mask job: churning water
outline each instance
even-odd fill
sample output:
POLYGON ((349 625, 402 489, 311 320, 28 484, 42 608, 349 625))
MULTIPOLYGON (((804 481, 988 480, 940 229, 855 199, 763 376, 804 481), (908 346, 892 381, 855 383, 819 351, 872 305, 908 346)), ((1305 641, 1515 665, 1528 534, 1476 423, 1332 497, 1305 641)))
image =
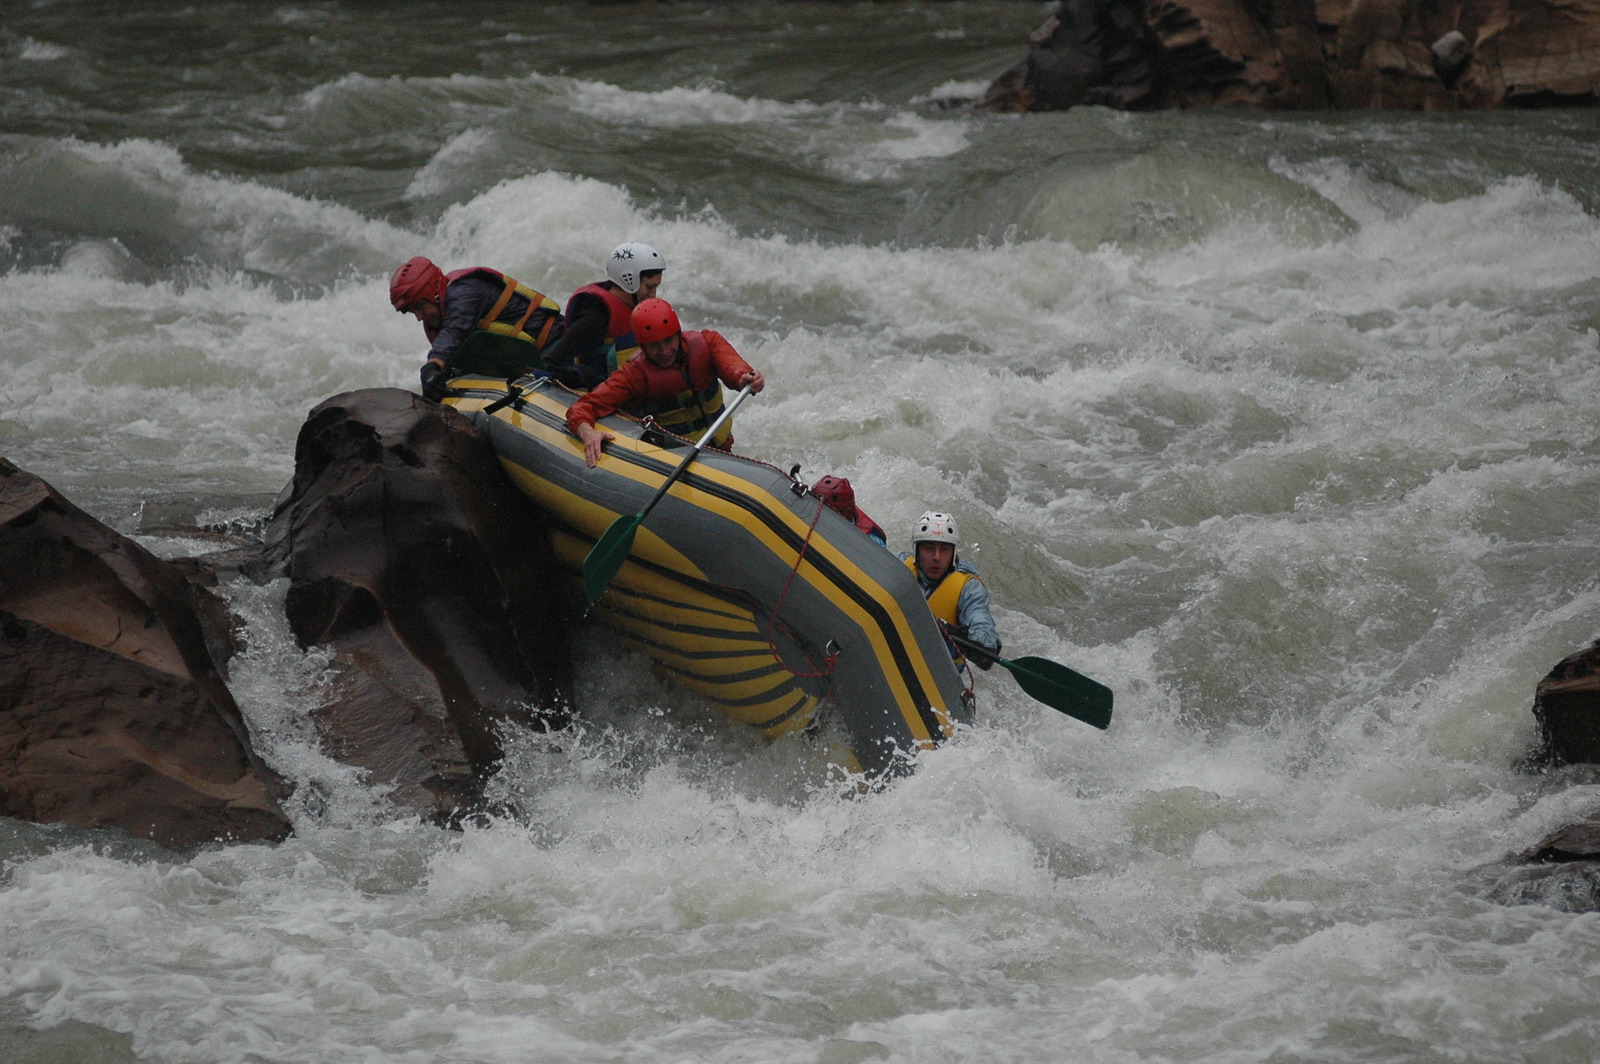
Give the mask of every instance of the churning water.
POLYGON ((250 638, 231 680, 268 760, 298 783, 292 841, 182 855, 80 831, 6 823, 0 836, 0 1060, 24 1062, 940 1062, 1589 1062, 1600 1039, 1600 916, 1491 902, 1482 867, 1600 804, 1593 774, 1524 775, 1533 683, 1597 632, 1600 469, 1600 116, 1592 112, 1467 115, 1070 114, 984 117, 946 108, 1015 61, 1048 8, 1018 3, 499 5, 42 0, 7 6, 0 40, 0 451, 118 528, 138 532, 157 510, 248 523, 292 474, 294 435, 311 406, 348 388, 415 385, 424 339, 386 304, 386 275, 405 256, 495 266, 559 297, 593 278, 614 243, 645 239, 668 256, 664 290, 690 326, 724 331, 771 384, 740 411, 740 446, 772 463, 845 476, 898 544, 923 508, 949 509, 993 593, 1008 652, 1053 657, 1114 687, 1118 716, 1102 734, 1027 699, 999 669, 981 676, 978 722, 880 794, 843 800, 804 741, 764 744, 586 631, 577 734, 517 740, 496 789, 521 815, 454 833, 392 817, 369 785, 320 753, 306 723, 325 662, 294 647, 281 618, 282 586, 228 588, 250 638))

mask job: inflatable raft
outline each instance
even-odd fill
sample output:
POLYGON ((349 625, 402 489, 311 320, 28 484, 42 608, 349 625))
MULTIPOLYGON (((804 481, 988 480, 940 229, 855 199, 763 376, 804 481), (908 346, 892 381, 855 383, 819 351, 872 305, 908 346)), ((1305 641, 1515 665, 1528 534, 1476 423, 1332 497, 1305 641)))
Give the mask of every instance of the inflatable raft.
MULTIPOLYGON (((706 448, 691 463, 640 525, 626 560, 594 605, 591 615, 733 717, 774 737, 837 719, 855 762, 846 768, 876 776, 905 764, 905 753, 937 744, 970 712, 963 700, 964 686, 913 576, 900 560, 809 493, 794 476, 762 462, 706 448)), ((566 409, 579 395, 549 381, 517 381, 471 376, 455 378, 447 402, 483 428, 512 480, 552 518, 552 548, 577 585, 586 555, 614 521, 640 513, 693 448, 688 442, 620 413, 600 422, 616 435, 596 469, 586 468, 581 443, 565 428, 566 409)))

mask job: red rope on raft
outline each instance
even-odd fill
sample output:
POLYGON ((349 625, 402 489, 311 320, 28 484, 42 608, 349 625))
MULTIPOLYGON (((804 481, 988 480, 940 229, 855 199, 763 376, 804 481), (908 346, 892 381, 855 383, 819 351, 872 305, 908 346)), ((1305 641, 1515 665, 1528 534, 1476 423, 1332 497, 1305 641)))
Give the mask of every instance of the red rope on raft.
POLYGON ((800 649, 808 664, 816 671, 803 672, 790 667, 784 661, 778 650, 774 637, 774 628, 786 597, 804 559, 817 522, 825 504, 819 498, 816 513, 813 517, 795 563, 770 614, 766 634, 769 650, 777 662, 795 677, 821 677, 831 675, 839 656, 837 652, 826 654, 820 667, 803 645, 800 649))

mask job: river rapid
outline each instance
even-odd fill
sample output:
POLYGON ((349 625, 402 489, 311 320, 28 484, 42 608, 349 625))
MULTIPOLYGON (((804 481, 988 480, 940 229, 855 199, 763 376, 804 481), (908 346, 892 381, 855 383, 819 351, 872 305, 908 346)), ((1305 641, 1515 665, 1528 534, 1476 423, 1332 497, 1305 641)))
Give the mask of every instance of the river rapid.
POLYGON ((1250 1064, 1373 1062, 1590 1062, 1600 1041, 1600 916, 1491 901, 1489 865, 1600 804, 1594 771, 1523 772, 1534 683, 1597 634, 1600 470, 1600 113, 975 115, 951 107, 1018 59, 1049 7, 1014 2, 455 5, 36 0, 6 4, 0 35, 0 453, 162 554, 194 552, 167 524, 255 529, 292 471, 295 433, 313 405, 349 388, 416 385, 424 337, 386 302, 387 273, 409 255, 497 267, 564 300, 621 240, 647 240, 669 260, 663 290, 687 324, 724 332, 770 382, 738 415, 741 449, 806 476, 845 475, 897 547, 922 509, 950 510, 993 595, 1008 654, 1050 656, 1115 688, 1116 720, 1100 733, 1028 699, 999 668, 980 676, 977 722, 879 794, 843 798, 802 739, 766 744, 585 630, 578 729, 557 739, 517 736, 494 790, 517 814, 453 832, 395 817, 371 786, 321 753, 307 723, 327 661, 295 647, 280 616, 284 586, 226 586, 249 641, 230 678, 266 758, 296 783, 291 841, 177 854, 108 834, 0 821, 0 1058, 10 1064, 101 1062, 344 1064, 959 1061, 1250 1064))

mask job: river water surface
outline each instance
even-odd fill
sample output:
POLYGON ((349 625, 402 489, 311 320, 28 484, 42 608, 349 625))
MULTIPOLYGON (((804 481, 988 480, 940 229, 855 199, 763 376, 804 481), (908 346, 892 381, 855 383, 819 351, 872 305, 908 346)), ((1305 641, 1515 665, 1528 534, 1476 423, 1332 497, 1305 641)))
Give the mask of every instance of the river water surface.
POLYGON ((1600 1039, 1600 917, 1492 901, 1485 867, 1600 804, 1593 773, 1525 774, 1533 684, 1600 627, 1600 180, 1600 113, 1294 116, 1236 113, 973 115, 951 107, 1018 59, 1048 7, 1008 2, 459 5, 36 0, 5 5, 0 50, 0 452, 162 553, 195 549, 160 532, 170 519, 249 530, 292 473, 295 432, 315 403, 349 388, 415 385, 424 339, 386 300, 387 273, 409 255, 498 267, 562 299, 622 240, 647 240, 668 257, 664 288, 689 326, 722 330, 770 382, 739 414, 741 448, 802 475, 843 474, 898 547, 922 509, 949 509, 992 592, 1008 652, 1061 660, 1116 689, 1116 721, 1102 734, 1027 699, 1000 669, 980 676, 978 722, 880 794, 844 800, 803 741, 761 742, 588 631, 578 693, 584 727, 556 742, 521 737, 495 789, 520 815, 455 833, 394 817, 366 782, 321 754, 307 724, 326 661, 296 649, 281 618, 283 585, 227 587, 250 646, 231 677, 265 757, 297 783, 292 841, 182 855, 84 831, 0 823, 0 1058, 10 1062, 463 1062, 1204 1062, 1589 1062, 1600 1039))

